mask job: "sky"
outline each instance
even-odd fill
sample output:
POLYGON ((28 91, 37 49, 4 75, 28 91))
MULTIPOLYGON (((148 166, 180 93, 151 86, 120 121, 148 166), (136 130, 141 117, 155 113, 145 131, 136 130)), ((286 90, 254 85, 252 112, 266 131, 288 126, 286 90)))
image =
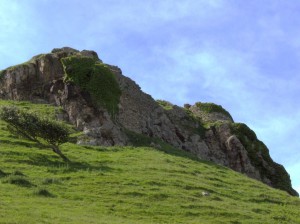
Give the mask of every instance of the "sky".
POLYGON ((94 50, 105 63, 116 65, 121 68, 124 74, 138 83, 144 91, 156 99, 163 99, 180 106, 185 103, 206 102, 213 102, 222 106, 229 111, 236 122, 246 123, 268 147, 273 160, 285 166, 291 177, 294 188, 300 193, 300 104, 299 100, 300 92, 300 0, 253 0, 249 1, 239 0, 142 0, 18 0, 0 0, 0 70, 26 61, 35 55, 49 52, 54 48, 67 46, 80 50, 94 50))

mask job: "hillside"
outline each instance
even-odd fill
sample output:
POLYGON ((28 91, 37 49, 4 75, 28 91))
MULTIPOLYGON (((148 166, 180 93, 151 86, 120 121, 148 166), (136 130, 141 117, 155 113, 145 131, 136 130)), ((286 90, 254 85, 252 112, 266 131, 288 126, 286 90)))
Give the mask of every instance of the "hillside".
MULTIPOLYGON (((155 101, 151 96, 143 92, 139 86, 131 79, 123 75, 121 70, 117 67, 103 63, 99 58, 96 52, 87 50, 80 51, 67 47, 53 49, 50 53, 37 55, 25 63, 10 67, 0 72, 0 99, 20 101, 27 101, 52 104, 60 107, 60 117, 74 125, 77 130, 82 132, 81 138, 77 138, 77 144, 96 146, 126 146, 131 144, 132 138, 137 135, 142 135, 147 138, 155 138, 176 148, 190 153, 203 160, 210 161, 230 168, 275 188, 283 190, 294 196, 300 196, 292 187, 290 177, 283 166, 273 161, 266 146, 246 124, 234 122, 232 115, 221 106, 211 103, 197 102, 193 105, 185 104, 183 108, 163 100, 155 101)), ((149 142, 148 146, 154 145, 149 142)))
MULTIPOLYGON (((300 223, 300 216, 299 212, 300 202, 299 198, 289 196, 286 192, 274 189, 262 183, 230 169, 213 163, 201 160, 189 153, 176 149, 160 140, 132 134, 131 146, 117 146, 113 147, 93 146, 81 146, 70 142, 62 145, 62 151, 72 160, 71 164, 63 163, 59 157, 50 151, 41 149, 34 143, 17 138, 8 132, 4 123, 0 121, 0 223, 121 223, 237 223, 271 223, 300 223), (160 148, 144 147, 150 143, 160 144, 160 148), (206 197, 202 192, 210 192, 206 197)), ((12 104, 44 114, 49 114, 54 117, 61 110, 56 107, 44 104, 35 104, 24 102, 0 101, 0 105, 12 104)), ((72 137, 81 135, 75 132, 72 137)))

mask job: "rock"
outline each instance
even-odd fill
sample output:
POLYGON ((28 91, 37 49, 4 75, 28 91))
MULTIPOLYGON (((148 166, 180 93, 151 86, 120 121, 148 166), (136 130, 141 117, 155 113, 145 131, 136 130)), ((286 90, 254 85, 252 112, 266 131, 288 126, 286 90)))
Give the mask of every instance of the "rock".
MULTIPOLYGON (((96 52, 86 50, 80 51, 67 47, 53 49, 49 54, 37 55, 27 62, 4 70, 0 72, 0 98, 14 100, 28 100, 35 102, 54 104, 64 109, 57 115, 58 119, 68 120, 85 134, 78 139, 78 144, 99 145, 111 146, 116 145, 126 145, 130 143, 128 131, 152 138, 157 138, 175 147, 192 153, 201 159, 212 161, 218 164, 223 165, 261 181, 269 185, 286 191, 293 195, 298 193, 292 189, 290 179, 285 169, 270 158, 267 148, 257 139, 255 134, 242 125, 236 124, 229 113, 219 105, 208 103, 185 104, 183 108, 169 103, 162 105, 165 101, 157 102, 149 95, 141 91, 141 89, 134 81, 123 75, 121 69, 115 66, 105 65, 110 71, 110 75, 114 77, 121 91, 121 95, 117 107, 117 112, 113 117, 103 102, 95 103, 90 92, 81 88, 73 83, 64 81, 64 69, 61 62, 62 58, 72 56, 80 58, 87 57, 95 59, 98 63, 102 63, 96 52), (256 150, 253 154, 252 147, 256 150)), ((161 148, 159 144, 151 142, 150 147, 161 148)))
POLYGON ((161 145, 159 144, 157 144, 153 142, 151 142, 150 145, 150 147, 157 148, 157 149, 161 149, 161 145))
POLYGON ((81 51, 80 53, 82 56, 91 57, 101 62, 103 61, 99 59, 98 54, 94 51, 86 50, 81 51))
POLYGON ((210 196, 210 193, 206 191, 203 191, 202 194, 202 196, 210 196))
POLYGON ((184 108, 188 109, 192 106, 190 104, 184 104, 184 108))
POLYGON ((65 52, 68 53, 78 53, 79 51, 75 49, 68 47, 64 47, 60 48, 55 48, 50 52, 53 53, 65 52))

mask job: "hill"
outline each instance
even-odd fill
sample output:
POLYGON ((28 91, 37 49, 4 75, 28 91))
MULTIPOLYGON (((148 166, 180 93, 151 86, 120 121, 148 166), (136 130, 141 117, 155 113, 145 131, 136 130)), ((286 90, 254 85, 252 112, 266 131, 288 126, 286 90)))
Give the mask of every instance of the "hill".
MULTIPOLYGON (((0 215, 0 223, 173 223, 271 223, 300 223, 300 217, 299 210, 300 202, 299 198, 289 196, 286 192, 274 189, 262 183, 230 169, 213 163, 201 160, 191 154, 173 147, 158 139, 150 138, 140 135, 135 135, 131 146, 116 146, 112 147, 94 146, 81 146, 70 142, 62 145, 62 151, 71 159, 71 163, 63 163, 59 157, 50 151, 41 149, 35 143, 16 138, 7 131, 6 124, 0 122, 0 215), (148 147, 142 145, 149 145, 149 141, 161 147, 158 148, 148 147)), ((55 118, 61 109, 45 104, 34 104, 27 102, 0 101, 0 105, 12 104, 30 110, 37 111, 41 114, 47 114, 55 118)), ((82 133, 74 131, 72 141, 82 133)))
MULTIPOLYGON (((20 101, 25 100, 36 102, 52 104, 60 107, 60 117, 74 125, 76 129, 84 133, 78 140, 76 144, 87 145, 112 146, 123 146, 130 145, 134 136, 139 135, 150 138, 155 138, 174 147, 190 153, 201 159, 214 162, 245 174, 270 186, 286 191, 293 196, 300 196, 292 187, 290 177, 283 166, 273 161, 269 154, 268 148, 257 138, 255 133, 245 124, 235 123, 229 112, 225 110, 222 106, 211 103, 197 102, 193 105, 185 104, 183 108, 162 100, 155 100, 149 95, 141 91, 140 87, 132 80, 122 74, 121 70, 117 67, 103 63, 99 58, 96 52, 87 50, 79 51, 68 47, 53 49, 50 53, 37 55, 25 63, 10 67, 0 72, 0 99, 20 101)), ((148 146, 152 145, 150 141, 148 146)))

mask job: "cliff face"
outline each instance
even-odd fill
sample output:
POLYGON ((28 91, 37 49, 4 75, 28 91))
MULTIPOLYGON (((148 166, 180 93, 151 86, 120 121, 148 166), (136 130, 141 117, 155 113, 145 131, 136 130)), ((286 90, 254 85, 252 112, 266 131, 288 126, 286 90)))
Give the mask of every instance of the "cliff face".
POLYGON ((35 102, 51 103, 61 107, 65 110, 64 119, 68 120, 85 133, 77 144, 102 145, 125 145, 132 144, 132 135, 143 135, 161 140, 183 150, 189 151, 202 159, 211 161, 223 165, 261 181, 273 187, 284 190, 293 195, 299 194, 292 188, 290 178, 284 167, 276 163, 271 159, 267 148, 245 124, 235 123, 229 113, 220 106, 209 103, 197 103, 193 105, 186 105, 182 108, 165 101, 156 101, 149 95, 141 91, 140 87, 132 80, 124 76, 118 67, 104 64, 93 51, 80 51, 70 48, 55 49, 50 53, 36 56, 26 63, 8 68, 0 72, 0 98, 14 100, 29 100, 35 102))

